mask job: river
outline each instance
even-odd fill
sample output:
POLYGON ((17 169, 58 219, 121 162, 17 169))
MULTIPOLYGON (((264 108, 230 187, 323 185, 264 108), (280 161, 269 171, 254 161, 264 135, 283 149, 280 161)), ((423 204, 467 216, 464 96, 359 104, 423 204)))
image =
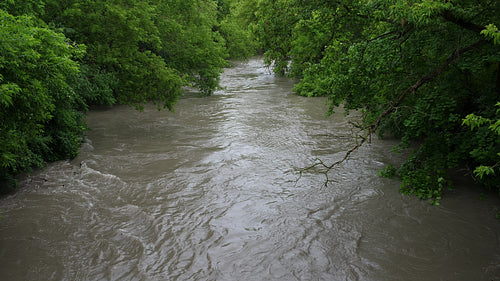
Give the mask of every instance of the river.
POLYGON ((466 179, 459 177, 455 189, 447 191, 440 207, 399 193, 399 181, 377 177, 377 172, 387 164, 400 162, 403 157, 390 151, 395 141, 374 139, 353 154, 350 160, 329 173, 330 183, 324 187, 325 176, 310 170, 299 177, 299 170, 319 159, 328 163, 340 159, 355 141, 349 121, 356 119, 355 115, 344 116, 341 111, 326 119, 325 99, 299 97, 292 93, 293 81, 273 76, 258 57, 246 62, 237 62, 222 75, 221 83, 225 88, 204 99, 189 93, 177 103, 174 113, 147 106, 143 113, 124 106, 94 110, 88 114, 88 139, 75 160, 52 163, 45 169, 21 179, 19 192, 0 199, 0 280, 328 280, 500 280, 500 221, 495 219, 500 200, 490 193, 480 201, 481 191, 466 179))

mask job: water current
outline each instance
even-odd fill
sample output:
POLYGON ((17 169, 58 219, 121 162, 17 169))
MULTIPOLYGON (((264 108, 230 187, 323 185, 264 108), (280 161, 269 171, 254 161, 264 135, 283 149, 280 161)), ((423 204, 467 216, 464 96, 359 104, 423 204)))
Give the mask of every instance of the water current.
POLYGON ((293 81, 273 76, 258 57, 246 62, 237 62, 223 73, 221 83, 225 88, 204 99, 189 93, 177 103, 174 113, 148 106, 143 113, 124 106, 97 109, 88 114, 88 139, 75 160, 58 162, 21 179, 19 191, 0 200, 0 280, 428 280, 500 280, 500 222, 494 218, 499 201, 493 194, 480 201, 481 191, 466 179, 459 179, 456 188, 447 192, 440 206, 399 194, 399 181, 377 177, 377 172, 387 164, 400 162, 403 157, 390 151, 395 141, 374 139, 351 156, 350 160, 329 173, 330 185, 324 186, 325 177, 312 169, 299 177, 299 169, 312 164, 316 158, 329 163, 340 159, 355 141, 350 123, 356 115, 343 116, 342 110, 326 119, 325 99, 299 97, 292 93, 293 81))

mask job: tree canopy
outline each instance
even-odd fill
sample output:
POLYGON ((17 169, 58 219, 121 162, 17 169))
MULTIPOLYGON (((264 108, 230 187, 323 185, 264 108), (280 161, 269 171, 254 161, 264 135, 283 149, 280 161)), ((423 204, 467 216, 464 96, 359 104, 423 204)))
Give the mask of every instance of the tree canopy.
MULTIPOLYGON (((500 6, 499 1, 479 0, 475 1, 447 0, 372 0, 368 1, 276 0, 278 1, 259 1, 258 32, 268 63, 273 65, 276 73, 287 74, 301 80, 295 87, 297 94, 307 96, 328 96, 331 112, 341 104, 349 110, 358 110, 363 113, 363 126, 368 134, 393 135, 403 140, 395 149, 408 148, 412 143, 418 146, 400 167, 388 167, 382 174, 389 176, 397 174, 402 181, 402 191, 438 203, 444 188, 452 183, 448 169, 460 167, 483 167, 484 173, 472 173, 480 183, 496 188, 500 187, 500 140, 495 122, 499 113, 495 105, 500 99, 500 83, 499 20, 498 13, 500 6), (471 124, 469 114, 489 121, 490 126, 472 126, 473 130, 461 123, 471 124)), ((325 165, 328 170, 333 167, 325 165)))

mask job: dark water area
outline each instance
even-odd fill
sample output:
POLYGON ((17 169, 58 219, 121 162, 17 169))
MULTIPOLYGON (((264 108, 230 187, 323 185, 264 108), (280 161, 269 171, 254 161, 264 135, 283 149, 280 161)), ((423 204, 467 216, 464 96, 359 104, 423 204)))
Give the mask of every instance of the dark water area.
POLYGON ((189 94, 178 102, 174 112, 160 111, 148 106, 143 113, 122 106, 90 112, 88 139, 76 159, 49 164, 47 168, 21 180, 20 191, 0 200, 0 280, 500 280, 500 221, 495 219, 495 207, 500 207, 500 201, 494 194, 478 201, 482 191, 465 178, 459 179, 455 189, 447 192, 440 206, 399 194, 399 181, 377 177, 377 172, 388 164, 401 162, 402 156, 390 151, 395 141, 375 139, 354 153, 350 160, 328 174, 332 182, 325 188, 324 176, 314 171, 305 172, 299 180, 299 169, 312 164, 317 158, 328 163, 340 160, 355 141, 349 121, 356 119, 355 115, 343 116, 342 110, 326 119, 325 99, 299 97, 292 93, 293 81, 273 76, 259 58, 237 63, 223 74, 221 83, 226 88, 205 99, 189 94))

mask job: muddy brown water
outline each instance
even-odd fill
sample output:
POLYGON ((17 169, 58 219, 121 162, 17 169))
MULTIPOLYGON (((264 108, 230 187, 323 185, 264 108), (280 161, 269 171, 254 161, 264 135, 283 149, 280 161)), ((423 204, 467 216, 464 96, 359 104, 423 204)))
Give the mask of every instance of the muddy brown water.
POLYGON ((227 87, 210 97, 201 98, 188 94, 176 104, 175 113, 148 107, 143 113, 123 106, 92 111, 88 115, 88 143, 83 145, 77 159, 58 162, 21 180, 20 191, 0 200, 0 280, 500 280, 500 222, 494 218, 499 201, 494 195, 478 201, 481 191, 466 179, 459 179, 455 189, 447 192, 441 206, 434 207, 426 202, 399 194, 399 181, 377 177, 377 172, 387 164, 400 162, 402 156, 391 152, 394 141, 376 139, 353 154, 350 160, 330 173, 331 183, 325 188, 323 176, 313 171, 305 172, 299 180, 298 169, 313 164, 316 158, 330 163, 341 158, 354 141, 349 123, 354 117, 339 113, 325 119, 325 99, 298 97, 292 93, 293 81, 273 76, 258 57, 246 62, 237 62, 222 75, 222 85, 227 87))

